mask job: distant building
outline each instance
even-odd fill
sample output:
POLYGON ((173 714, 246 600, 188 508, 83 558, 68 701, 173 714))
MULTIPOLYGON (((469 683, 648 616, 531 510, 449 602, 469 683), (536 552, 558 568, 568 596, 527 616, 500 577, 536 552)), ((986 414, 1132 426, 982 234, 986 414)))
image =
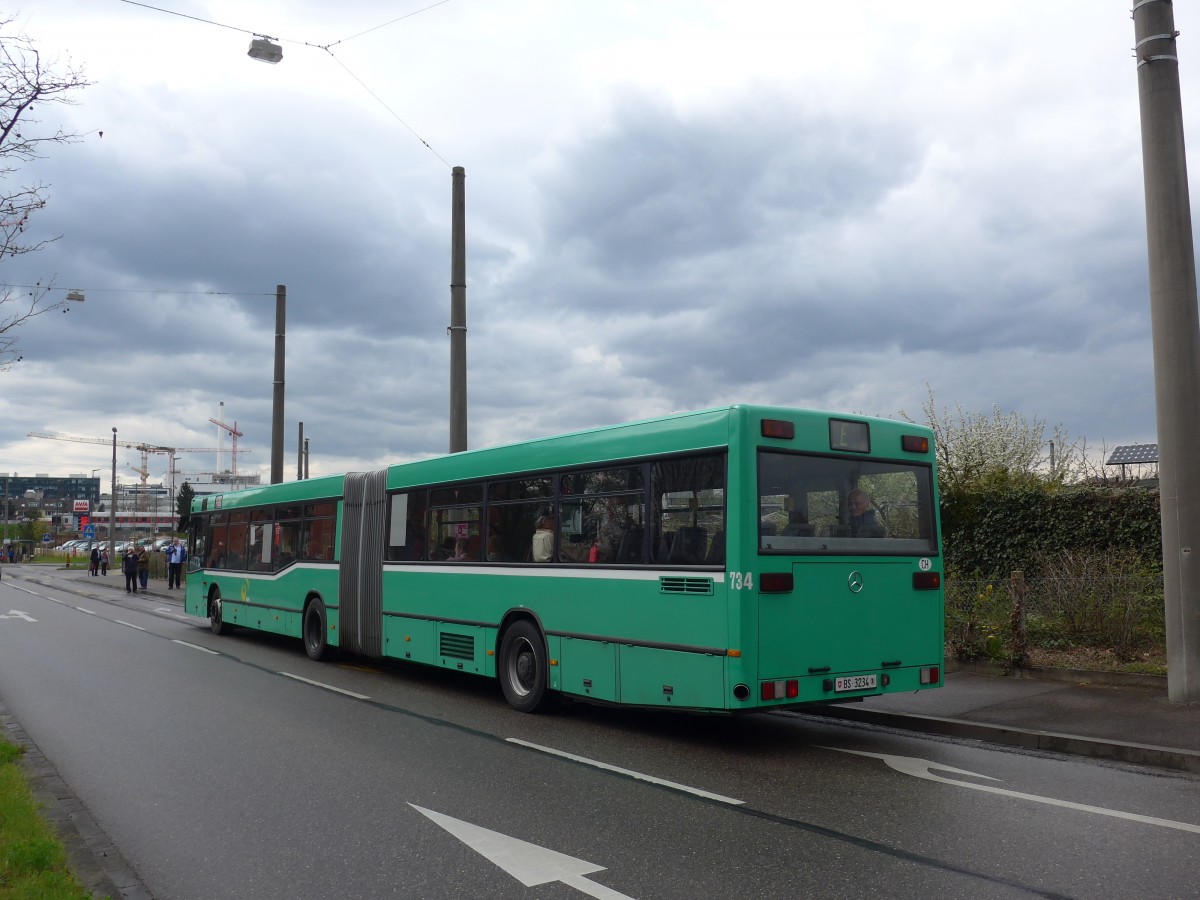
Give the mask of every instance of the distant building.
POLYGON ((25 499, 27 493, 32 492, 40 499, 51 501, 78 500, 88 500, 93 510, 98 503, 100 496, 100 478, 80 474, 63 477, 54 477, 44 474, 39 474, 32 476, 21 476, 15 473, 0 473, 0 488, 3 498, 17 500, 25 499))

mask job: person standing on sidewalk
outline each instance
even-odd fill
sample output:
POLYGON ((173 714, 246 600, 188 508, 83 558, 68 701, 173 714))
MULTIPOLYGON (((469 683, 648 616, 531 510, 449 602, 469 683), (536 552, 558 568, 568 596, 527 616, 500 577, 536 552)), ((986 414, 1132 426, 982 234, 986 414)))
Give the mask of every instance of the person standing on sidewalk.
POLYGON ((140 585, 144 592, 148 586, 149 566, 149 552, 146 546, 141 546, 138 551, 137 556, 137 572, 140 585))
POLYGON ((173 538, 171 546, 167 549, 168 571, 168 589, 179 588, 181 584, 181 574, 185 556, 185 550, 178 538, 173 538))
POLYGON ((98 574, 100 562, 100 553, 98 548, 93 546, 90 553, 89 566, 89 574, 92 576, 97 576, 98 574))
POLYGON ((122 571, 125 576, 126 586, 126 591, 136 593, 138 586, 138 556, 132 544, 127 549, 122 558, 122 571))
POLYGON ((101 550, 100 561, 101 574, 107 576, 108 569, 110 560, 107 548, 101 550))

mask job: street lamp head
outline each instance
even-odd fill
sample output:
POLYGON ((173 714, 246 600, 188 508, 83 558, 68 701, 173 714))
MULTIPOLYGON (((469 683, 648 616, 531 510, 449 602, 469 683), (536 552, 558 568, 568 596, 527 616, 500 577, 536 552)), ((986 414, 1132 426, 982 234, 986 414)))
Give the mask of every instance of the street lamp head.
POLYGON ((68 301, 80 302, 84 302, 86 298, 84 292, 77 289, 71 289, 67 291, 65 299, 68 301))
POLYGON ((266 37, 256 35, 251 42, 248 54, 251 58, 273 64, 278 63, 282 58, 282 48, 266 37))

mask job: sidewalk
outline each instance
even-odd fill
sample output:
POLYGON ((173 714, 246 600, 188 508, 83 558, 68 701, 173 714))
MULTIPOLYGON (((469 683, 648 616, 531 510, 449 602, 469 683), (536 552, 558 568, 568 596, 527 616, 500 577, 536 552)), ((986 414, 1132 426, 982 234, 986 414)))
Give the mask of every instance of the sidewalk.
MULTIPOLYGON (((1026 670, 1018 677, 959 667, 949 662, 943 689, 868 698, 862 702, 818 707, 803 713, 921 732, 1200 773, 1200 702, 1175 703, 1168 700, 1166 678, 1061 670, 1026 670)), ((100 587, 123 592, 124 578, 119 572, 92 578, 84 570, 51 569, 44 574, 55 580, 77 581, 81 589, 100 587)), ((182 604, 183 590, 167 590, 165 581, 152 579, 145 594, 182 604)), ((42 567, 14 566, 23 578, 37 578, 42 567)))
POLYGON ((861 703, 827 707, 819 715, 923 732, 1200 773, 1200 702, 1175 703, 1168 700, 1166 678, 1072 671, 1027 671, 1016 677, 953 668, 950 664, 943 689, 870 698, 861 703))

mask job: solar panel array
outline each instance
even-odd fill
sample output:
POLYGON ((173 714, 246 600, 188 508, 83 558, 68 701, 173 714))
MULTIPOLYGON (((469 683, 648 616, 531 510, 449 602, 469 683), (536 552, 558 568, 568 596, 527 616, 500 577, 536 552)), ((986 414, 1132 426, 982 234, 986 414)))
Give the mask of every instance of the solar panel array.
POLYGON ((1116 447, 1107 461, 1105 465, 1129 465, 1133 464, 1158 463, 1158 444, 1137 444, 1116 447))

